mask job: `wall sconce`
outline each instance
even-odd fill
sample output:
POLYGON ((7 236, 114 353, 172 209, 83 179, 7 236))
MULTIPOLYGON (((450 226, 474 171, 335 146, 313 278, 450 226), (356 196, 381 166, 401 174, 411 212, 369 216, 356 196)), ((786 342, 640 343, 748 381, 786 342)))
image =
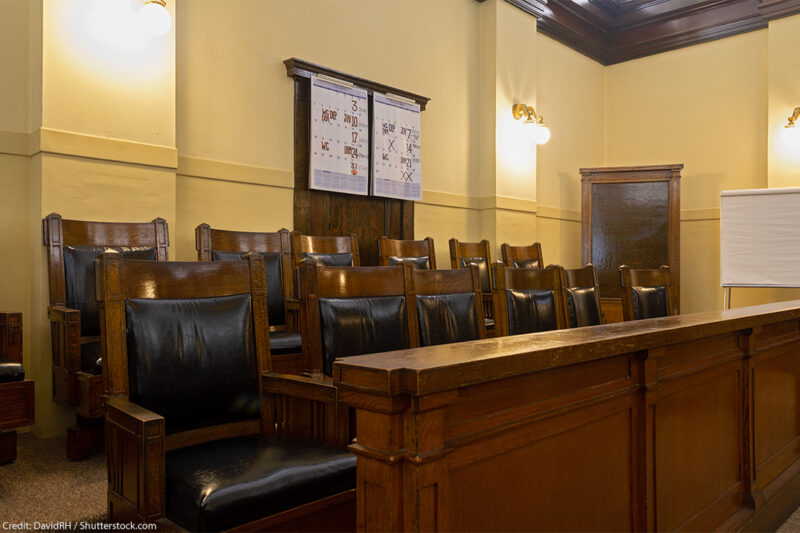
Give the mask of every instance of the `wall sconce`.
POLYGON ((789 117, 788 118, 788 123, 783 127, 788 128, 793 128, 798 127, 795 125, 795 121, 800 117, 800 107, 796 107, 793 111, 793 114, 789 117))
POLYGON ((534 135, 536 144, 544 144, 550 139, 551 133, 543 121, 543 117, 537 114, 532 106, 528 106, 524 104, 514 104, 512 107, 512 114, 517 121, 523 118, 525 118, 524 124, 533 124, 536 126, 534 135))
POLYGON ((159 37, 167 34, 171 28, 172 22, 170 14, 166 8, 166 0, 146 0, 139 13, 143 28, 153 37, 159 37))

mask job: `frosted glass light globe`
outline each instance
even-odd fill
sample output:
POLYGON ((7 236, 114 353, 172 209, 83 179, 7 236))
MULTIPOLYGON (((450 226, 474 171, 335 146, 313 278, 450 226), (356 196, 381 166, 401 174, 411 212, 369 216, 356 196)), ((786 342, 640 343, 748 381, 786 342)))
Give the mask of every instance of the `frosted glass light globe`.
POLYGON ((172 23, 171 17, 166 8, 157 2, 150 1, 143 6, 138 13, 144 30, 154 37, 159 37, 165 35, 170 31, 172 23))
POLYGON ((537 125, 535 133, 535 142, 540 145, 548 142, 551 136, 550 130, 544 125, 537 125))

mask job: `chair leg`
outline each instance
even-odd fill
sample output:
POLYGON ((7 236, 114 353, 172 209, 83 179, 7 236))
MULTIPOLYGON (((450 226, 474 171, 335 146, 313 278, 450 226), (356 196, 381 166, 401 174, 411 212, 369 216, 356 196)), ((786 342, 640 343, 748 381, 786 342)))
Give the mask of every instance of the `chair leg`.
POLYGON ((17 459, 17 433, 15 429, 10 431, 0 432, 0 464, 12 463, 17 459))
POLYGON ((95 449, 102 448, 104 444, 103 418, 88 418, 78 415, 76 418, 76 425, 67 429, 67 457, 71 460, 82 460, 88 458, 95 449))

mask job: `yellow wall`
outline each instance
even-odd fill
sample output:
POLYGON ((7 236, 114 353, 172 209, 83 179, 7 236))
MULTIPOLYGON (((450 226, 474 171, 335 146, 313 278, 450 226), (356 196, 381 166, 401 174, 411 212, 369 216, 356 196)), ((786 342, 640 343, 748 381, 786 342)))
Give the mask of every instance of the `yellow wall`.
POLYGON ((605 102, 606 98, 605 79, 606 67, 549 38, 539 35, 537 42, 537 111, 543 115, 552 135, 548 143, 539 147, 536 169, 538 212, 538 239, 542 244, 545 263, 557 263, 569 268, 578 268, 581 264, 580 210, 581 206, 581 179, 579 169, 585 167, 603 166, 605 162, 605 102))
POLYGON ((768 91, 768 120, 769 156, 768 160, 769 174, 769 187, 779 187, 800 186, 800 126, 791 129, 783 128, 794 108, 800 106, 800 36, 800 15, 769 22, 768 91))
MULTIPOLYGON (((719 197, 720 190, 767 187, 767 124, 766 113, 767 91, 767 31, 763 30, 610 66, 607 70, 606 104, 607 166, 684 163, 681 182, 681 312, 697 312, 721 307, 721 290, 719 286, 719 197)), ((766 292, 741 289, 736 294, 737 305, 760 301, 766 292)))

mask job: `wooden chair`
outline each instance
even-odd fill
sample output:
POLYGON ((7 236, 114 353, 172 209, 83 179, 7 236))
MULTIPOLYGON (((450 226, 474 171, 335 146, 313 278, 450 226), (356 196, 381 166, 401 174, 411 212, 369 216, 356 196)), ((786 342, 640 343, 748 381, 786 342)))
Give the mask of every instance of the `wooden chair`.
POLYGON ((22 313, 0 313, 0 464, 9 463, 15 461, 17 456, 17 428, 32 425, 34 421, 34 381, 25 379, 25 373, 22 363, 22 313))
POLYGON ((321 265, 330 266, 360 266, 358 242, 356 234, 352 234, 348 236, 313 236, 291 232, 292 258, 292 268, 296 268, 304 259, 309 259, 321 265))
POLYGON ((565 274, 569 321, 569 328, 603 324, 605 320, 600 304, 599 287, 596 270, 593 264, 589 263, 581 269, 564 269, 565 274))
POLYGON ((303 369, 301 336, 299 332, 299 301, 291 296, 295 294, 291 264, 290 232, 285 229, 272 233, 229 231, 211 228, 208 224, 201 224, 195 229, 198 261, 240 260, 250 251, 260 253, 264 258, 269 314, 270 334, 271 366, 274 371, 282 373, 300 373, 303 369))
POLYGON ((433 238, 427 237, 423 240, 409 240, 391 239, 385 236, 381 236, 378 240, 378 264, 382 266, 393 266, 403 262, 410 262, 416 269, 427 269, 436 270, 436 262, 433 238))
POLYGON ((672 286, 669 266, 662 266, 657 269, 634 269, 626 265, 619 266, 623 316, 625 321, 662 317, 677 314, 673 307, 672 286))
POLYGON ((413 307, 411 331, 418 330, 419 347, 481 339, 487 337, 483 315, 482 295, 477 266, 470 265, 466 268, 446 270, 426 270, 416 269, 412 271, 408 300, 417 303, 413 307), (417 325, 415 329, 413 322, 417 325))
POLYGON ((510 268, 499 262, 494 265, 496 287, 494 291, 495 307, 497 311, 497 335, 513 335, 568 328, 567 296, 564 286, 564 275, 562 266, 552 265, 544 269, 524 268, 510 268))
POLYGON ((154 521, 163 517, 190 531, 293 529, 302 528, 335 530, 355 528, 355 458, 342 447, 331 446, 309 434, 302 440, 287 439, 275 416, 278 403, 262 383, 269 368, 268 308, 262 255, 251 252, 244 261, 169 263, 126 260, 120 254, 106 253, 101 257, 98 278, 101 318, 109 387, 107 400, 108 504, 110 521, 154 521))
POLYGON ((478 267, 480 281, 483 294, 484 315, 486 322, 486 327, 493 335, 495 326, 492 293, 494 285, 492 276, 490 244, 488 240, 483 240, 478 243, 462 243, 453 237, 449 242, 451 262, 451 269, 465 268, 467 264, 474 264, 478 267))
POLYGON ((507 243, 502 243, 501 248, 502 260, 505 265, 509 267, 520 268, 544 268, 541 244, 535 241, 532 245, 526 246, 512 246, 507 243))
POLYGON ((332 362, 338 357, 342 357, 409 348, 417 346, 409 327, 409 309, 406 286, 412 267, 408 264, 391 267, 325 267, 306 261, 300 267, 301 279, 300 286, 302 335, 304 343, 304 356, 309 374, 313 376, 332 376, 332 362))
POLYGON ((98 304, 95 297, 95 259, 102 252, 109 249, 121 252, 125 257, 161 261, 167 261, 168 231, 166 220, 158 218, 149 223, 114 223, 67 220, 56 214, 50 214, 43 221, 43 239, 48 251, 48 262, 50 293, 49 319, 51 323, 51 335, 53 366, 53 395, 55 401, 74 410, 76 414, 76 426, 67 429, 67 457, 76 460, 88 457, 94 445, 103 442, 102 423, 104 414, 102 398, 104 390, 98 304))

